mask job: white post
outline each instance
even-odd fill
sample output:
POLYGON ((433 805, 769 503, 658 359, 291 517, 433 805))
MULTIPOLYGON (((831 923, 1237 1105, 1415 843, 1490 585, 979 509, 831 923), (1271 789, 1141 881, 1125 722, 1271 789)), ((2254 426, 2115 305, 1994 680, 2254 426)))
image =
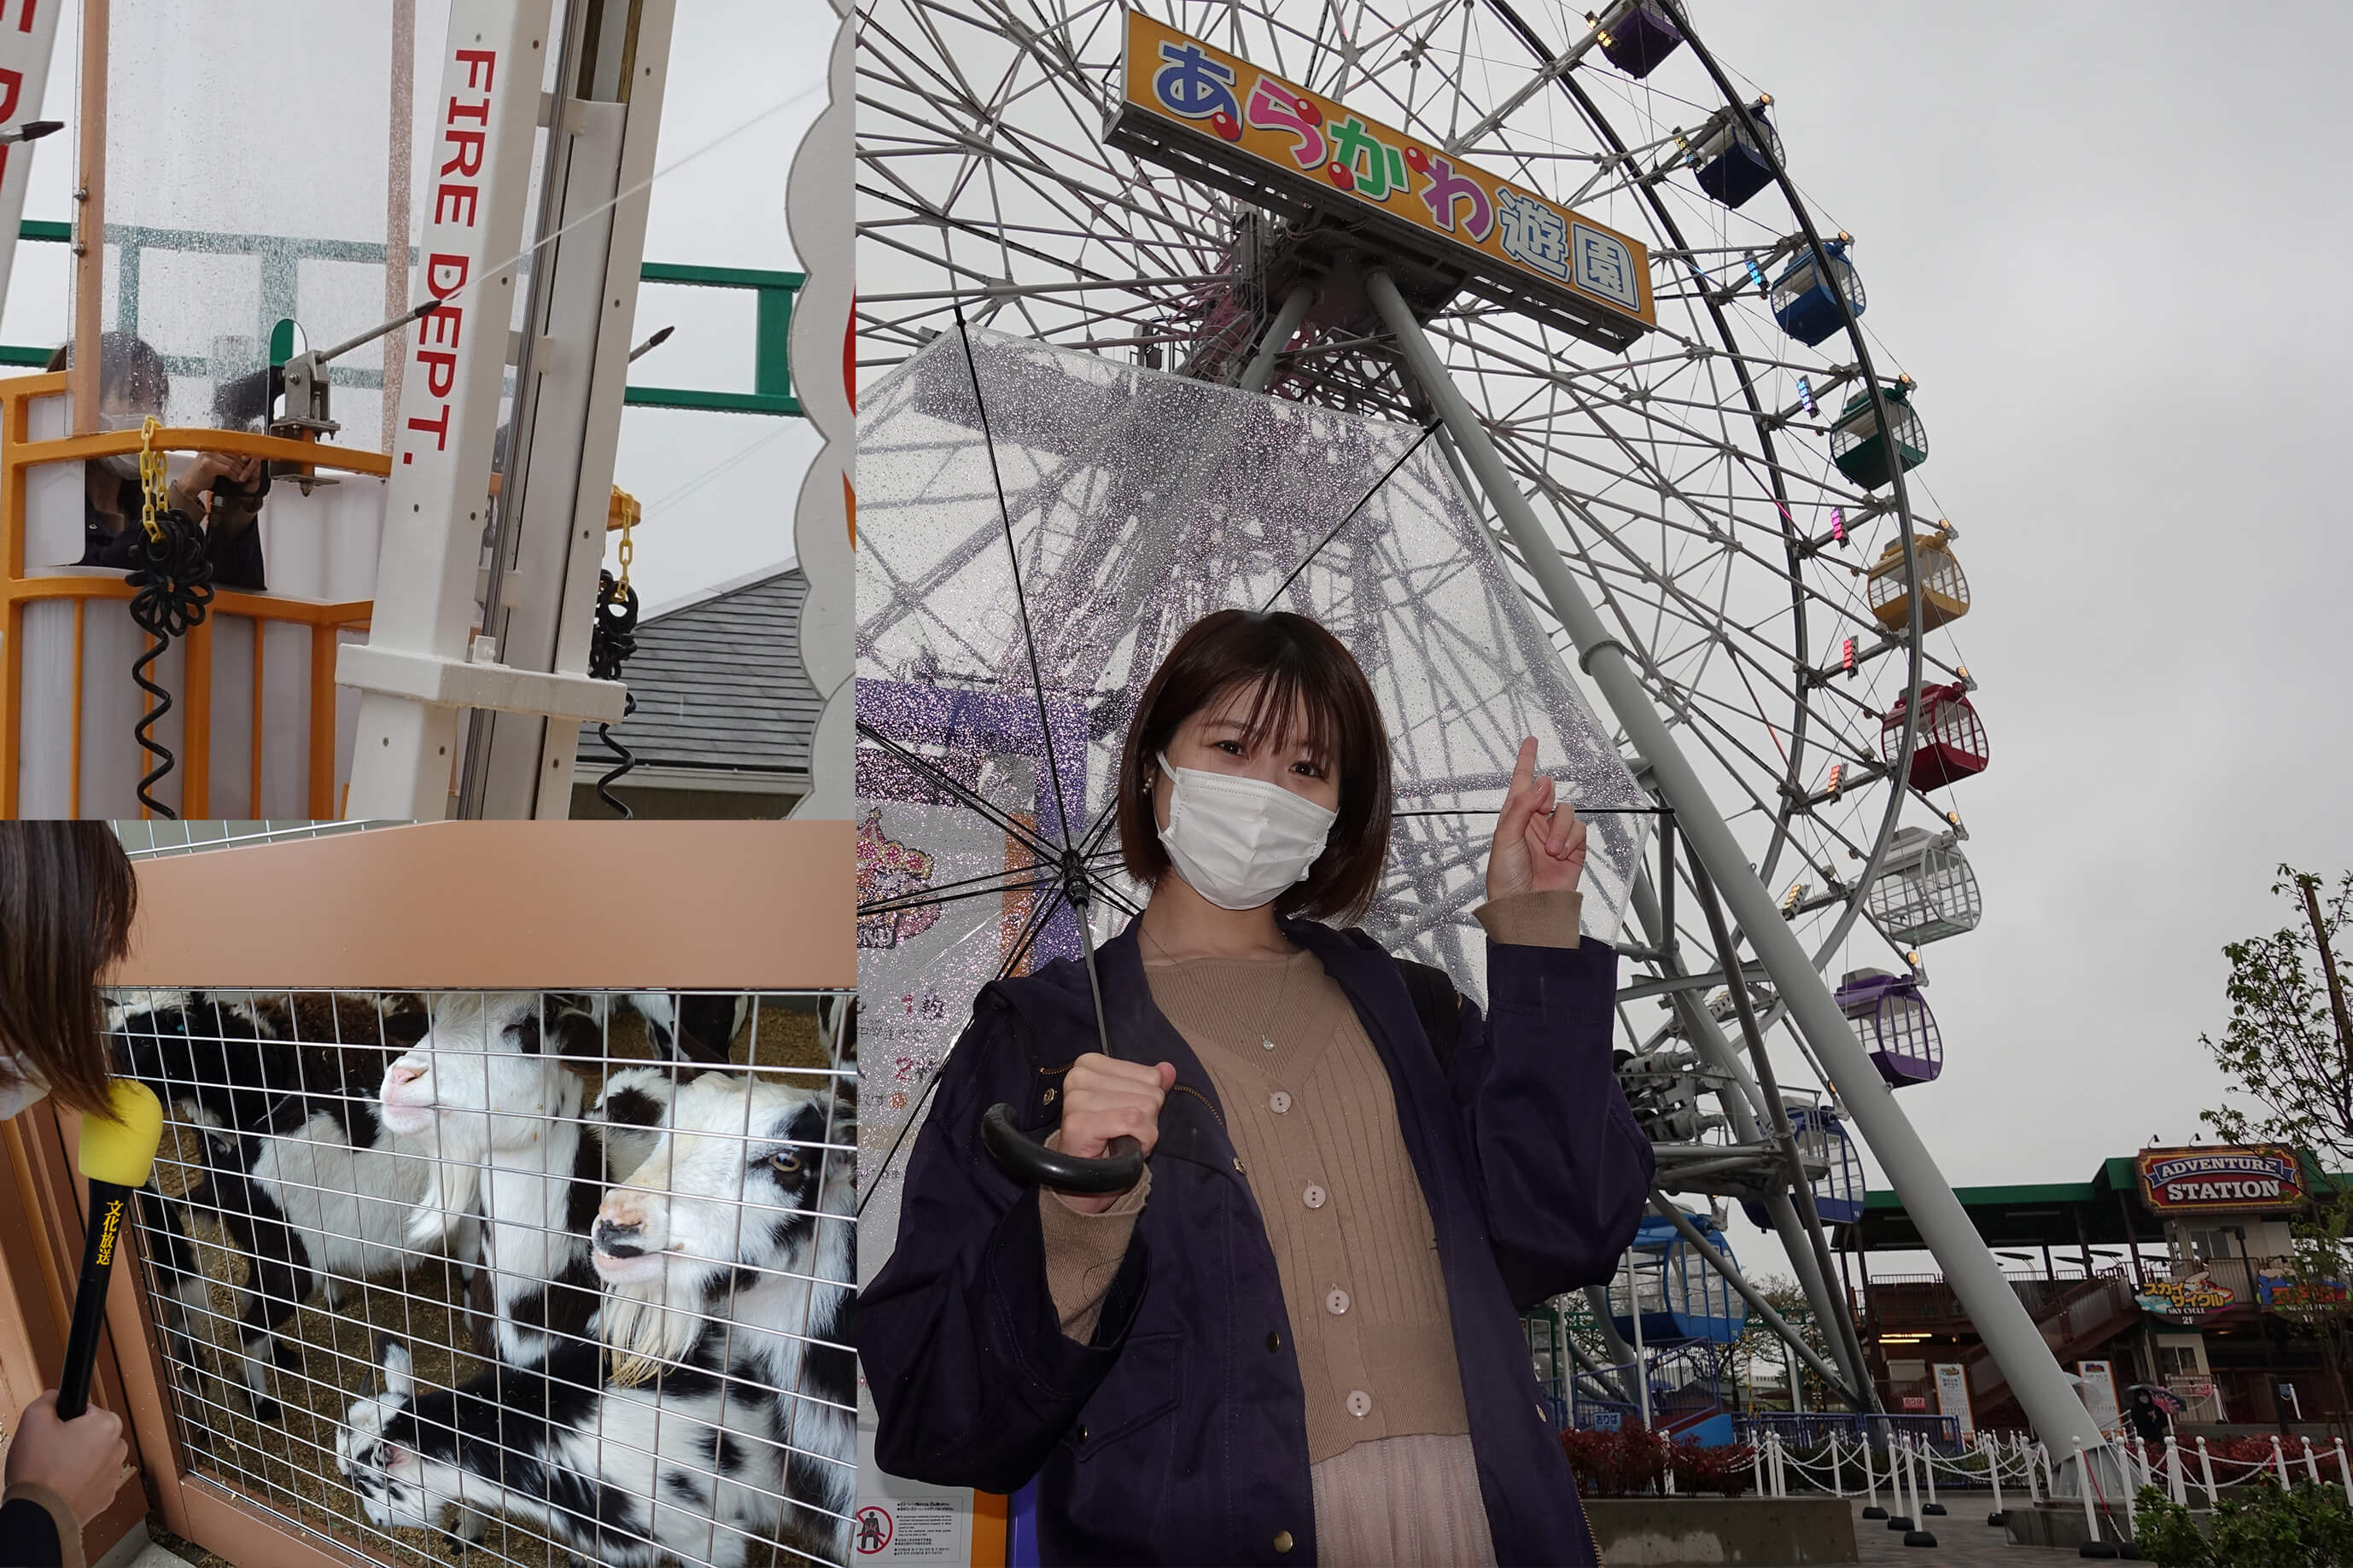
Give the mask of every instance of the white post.
POLYGON ((1987 1466, 1992 1494, 1994 1514, 2000 1515, 2005 1512, 2001 1493, 2001 1464, 1999 1444, 1988 1438, 1981 1445, 1987 1466))
POLYGON ((1704 783, 1648 695, 1626 649, 1598 614, 1518 488, 1519 484, 1388 273, 1376 268, 1364 279, 1367 293, 1398 346, 1414 382, 1433 405, 1596 685, 1637 751, 1647 759, 1694 856, 1705 866, 1799 1026, 1839 1084, 1847 1107, 2030 1420, 2042 1432, 2099 1443, 2097 1426, 1905 1112, 1871 1063, 1810 957, 1750 868, 1746 853, 1709 798, 1704 783))
POLYGON ((1926 1481, 1927 1505, 1924 1512, 1942 1512, 1936 1497, 1934 1469, 1936 1454, 1932 1439, 1923 1437, 1920 1451, 1920 1464, 1926 1481))
POLYGON ((1900 1436, 1903 1513, 1916 1529, 1920 1517, 1917 1479, 1915 1470, 1913 1439, 1911 1434, 1905 1433, 1900 1436))
POLYGON ((2315 1450, 2308 1436, 2305 1436, 2300 1439, 2303 1443, 2304 1456, 2310 1481, 2316 1489, 2321 1482, 2315 1450))
MULTIPOLYGON (((1875 1517, 1870 1510, 1878 1510, 1877 1482, 1867 1426, 1860 1450, 1869 1500, 1864 1518, 1875 1517)), ((1883 1513, 1876 1517, 1884 1517, 1883 1513)))
POLYGON ((2074 1443, 2076 1472, 2081 1483, 2080 1489, 2086 1522, 2089 1541, 2095 1542, 2102 1540, 2099 1521, 2094 1500, 2094 1489, 2090 1482, 2089 1459, 2083 1444, 2079 1440, 2074 1443))
POLYGON ((2340 1479, 2346 1490, 2348 1506, 2353 1508, 2353 1468, 2348 1468, 2345 1443, 2341 1437, 2335 1441, 2335 1452, 2339 1464, 2340 1479))
POLYGON ((1752 1460, 1755 1471, 1757 1493, 1760 1498, 1770 1495, 1767 1477, 1767 1444, 1769 1440, 1769 1433, 1766 1438, 1755 1444, 1752 1450, 1752 1460))
POLYGON ((2290 1483, 2283 1447, 2278 1436, 2274 1435, 2271 1439, 2277 1476, 2283 1492, 2290 1489, 2290 1483))
POLYGON ((2136 1499, 2136 1489, 2128 1484, 2125 1489, 2124 1500, 2126 1515, 2126 1539, 2129 1541, 2137 1539, 2137 1531, 2136 1499))
POLYGON ((2168 1431, 2165 1440, 2168 1492, 2170 1499, 2177 1506, 2187 1507, 2186 1475, 2177 1437, 2168 1431))
POLYGON ((514 709, 618 719, 624 696, 617 683, 505 668, 472 648, 493 441, 503 388, 522 226, 548 48, 551 0, 454 0, 442 59, 421 252, 423 291, 445 302, 411 333, 385 514, 369 639, 340 648, 335 680, 361 690, 348 817, 439 820, 448 815, 458 755, 459 714, 466 708, 514 709))
POLYGON ((2206 1438, 2201 1435, 2198 1439, 2199 1456, 2201 1468, 2202 1485, 2208 1498, 2208 1505, 2210 1511, 2217 1506, 2218 1495, 2206 1438))

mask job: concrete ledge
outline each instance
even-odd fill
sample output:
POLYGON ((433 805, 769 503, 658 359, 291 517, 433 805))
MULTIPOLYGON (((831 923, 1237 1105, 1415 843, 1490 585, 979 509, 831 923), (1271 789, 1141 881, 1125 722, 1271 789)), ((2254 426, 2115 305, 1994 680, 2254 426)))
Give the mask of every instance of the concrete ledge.
POLYGON ((1850 1501, 1833 1497, 1797 1497, 1783 1499, 1662 1498, 1588 1499, 1583 1504, 1604 1561, 1614 1568, 1683 1568, 1687 1565, 1855 1563, 1859 1559, 1850 1501))

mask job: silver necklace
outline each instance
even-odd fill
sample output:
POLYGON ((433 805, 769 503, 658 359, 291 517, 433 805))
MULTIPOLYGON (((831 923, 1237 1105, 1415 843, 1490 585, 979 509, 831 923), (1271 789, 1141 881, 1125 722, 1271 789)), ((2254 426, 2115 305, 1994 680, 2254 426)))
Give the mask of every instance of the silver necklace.
MULTIPOLYGON (((1286 998, 1292 972, 1300 954, 1294 952, 1285 957, 1282 979, 1273 1004, 1258 1029, 1243 1033, 1257 1033, 1263 1050, 1271 1052, 1277 1047, 1271 1032, 1273 1021, 1280 1016, 1282 1005, 1286 998)), ((1137 928, 1166 962, 1168 967, 1179 973, 1208 1001, 1214 1010, 1229 1023, 1235 1021, 1233 1015, 1214 994, 1175 959, 1139 921, 1137 928)))

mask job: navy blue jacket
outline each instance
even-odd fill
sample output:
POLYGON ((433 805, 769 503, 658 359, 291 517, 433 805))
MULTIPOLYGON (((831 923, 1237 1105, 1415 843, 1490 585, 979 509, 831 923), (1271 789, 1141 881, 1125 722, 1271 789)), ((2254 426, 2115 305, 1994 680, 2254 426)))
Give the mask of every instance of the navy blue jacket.
MULTIPOLYGON (((1151 1000, 1133 926, 1097 954, 1113 1055, 1176 1067, 1176 1084, 1161 1109, 1151 1192, 1089 1345, 1064 1337, 1047 1284, 1037 1193, 1008 1179, 979 1143, 981 1111, 1004 1100, 1037 1135, 1060 1123, 1049 1092, 1076 1056, 1099 1047, 1085 973, 1071 960, 984 989, 910 1157, 895 1254, 860 1299, 860 1351, 880 1417, 877 1462, 894 1475, 1008 1494, 1038 1478, 1039 1553, 1045 1563, 1302 1564, 1317 1561, 1303 1399, 1275 1261, 1202 1064, 1151 1000)), ((1401 1131, 1436 1228, 1482 1495, 1500 1565, 1598 1562, 1560 1444, 1542 1406, 1517 1310, 1608 1277, 1635 1234, 1654 1162, 1609 1064, 1617 953, 1598 942, 1571 950, 1488 944, 1492 1018, 1465 1001, 1449 1081, 1427 1039, 1397 963, 1360 933, 1284 922, 1346 993, 1389 1073, 1401 1131)))

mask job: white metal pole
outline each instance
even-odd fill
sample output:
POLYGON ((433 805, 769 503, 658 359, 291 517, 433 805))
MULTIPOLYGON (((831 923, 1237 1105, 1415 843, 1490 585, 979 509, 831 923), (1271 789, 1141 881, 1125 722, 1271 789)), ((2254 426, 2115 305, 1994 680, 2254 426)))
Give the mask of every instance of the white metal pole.
MULTIPOLYGON (((1638 1255, 1630 1255, 1628 1272, 1630 1312, 1633 1327, 1634 1370, 1639 1394, 1641 1416, 1646 1432, 1651 1428, 1652 1422, 1648 1383, 1647 1359, 1643 1342, 1642 1305, 1641 1299, 1641 1267, 1638 1255)), ((1662 1294, 1664 1298, 1663 1262, 1662 1268, 1662 1294)))
POLYGON ((2001 1493, 2001 1465, 1999 1445, 1988 1439, 1983 1446, 1993 1500, 1992 1515, 2000 1516, 2005 1512, 2001 1493))
POLYGON ((2165 1440, 2168 1493, 2170 1499, 2177 1506, 2187 1507, 2186 1482, 2185 1469, 2176 1436, 2168 1431, 2165 1440))
POLYGON ((2304 1455, 2309 1479, 2316 1488, 2319 1485, 2320 1479, 2315 1449, 2308 1436, 2305 1436, 2301 1438, 2303 1444, 2304 1455))
POLYGON ((1924 1514, 1940 1514, 1945 1512, 1936 1497, 1934 1468, 1936 1456, 1933 1441, 1924 1437, 1921 1445, 1920 1462, 1926 1484, 1927 1502, 1923 1510, 1924 1514))
POLYGON ((1829 1446, 1829 1458, 1834 1494, 1841 1499, 1844 1498, 1842 1474, 1837 1431, 1834 1427, 1830 1434, 1829 1446))
POLYGON ((2335 1451, 2339 1465, 2340 1478, 2346 1490, 2348 1506, 2353 1506, 2353 1468, 2348 1467, 2346 1447, 2343 1438, 2337 1438, 2335 1443, 2335 1451))
POLYGON ((1497 449, 1387 272, 1376 268, 1366 277, 1367 293, 1398 343, 1415 382, 1435 407, 1608 704, 1636 749, 1649 762, 1683 832, 1766 968, 1782 1001, 1840 1086, 1841 1097, 1989 1352, 2038 1431, 2096 1451, 2102 1436, 2020 1299, 2011 1289, 1915 1130, 1857 1040, 1818 970, 1763 885, 1664 721, 1648 699, 1624 644, 1610 634, 1539 522, 1497 449))
POLYGON ((1316 286, 1303 280, 1293 285, 1269 326, 1256 353, 1245 370, 1238 384, 1245 391, 1263 392, 1271 378, 1280 355, 1296 331, 1316 299, 1316 286))
MULTIPOLYGON (((2102 1539, 2099 1519, 2094 1506, 2093 1487, 2084 1483, 2080 1488, 2089 1540, 2095 1542, 2102 1539)), ((2085 1468, 2086 1458, 2084 1447, 2079 1440, 2075 1446, 2076 1473, 2079 1478, 2087 1480, 2088 1473, 2085 1468)))
POLYGON ((2203 1488, 2207 1495, 2209 1510, 2214 1509, 2218 1503, 2218 1495, 2206 1438, 2201 1435, 2198 1439, 2198 1445, 2203 1488))
POLYGON ((1752 1450, 1752 1459, 1755 1471, 1757 1491, 1760 1498, 1770 1495, 1767 1468, 1767 1447, 1769 1441, 1769 1433, 1765 1439, 1756 1444, 1752 1450))
POLYGON ((2274 1435, 2271 1439, 2277 1476, 2283 1491, 2288 1490, 2290 1485, 2283 1446, 2278 1436, 2274 1435))
POLYGON ((1871 1442, 1867 1427, 1860 1450, 1869 1500, 1863 1517, 1867 1519, 1884 1516, 1879 1506, 1877 1492, 1878 1482, 1873 1464, 1871 1442))
POLYGON ((421 247, 423 292, 445 303, 417 324, 408 344, 368 641, 339 649, 336 682, 361 690, 347 816, 435 820, 447 816, 457 759, 459 712, 469 707, 619 717, 621 694, 617 684, 504 668, 472 649, 494 433, 501 401, 521 239, 547 51, 551 0, 453 0, 440 69, 421 247))

